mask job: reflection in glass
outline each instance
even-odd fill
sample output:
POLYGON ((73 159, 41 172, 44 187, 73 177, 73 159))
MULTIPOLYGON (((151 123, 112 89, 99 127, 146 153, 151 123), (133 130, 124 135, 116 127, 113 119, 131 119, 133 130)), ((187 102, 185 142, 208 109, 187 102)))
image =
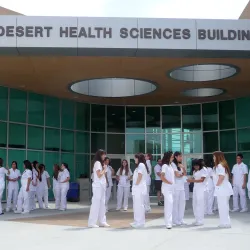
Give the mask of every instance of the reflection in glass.
POLYGON ((221 131, 220 134, 220 150, 224 152, 231 152, 236 150, 236 139, 235 130, 230 130, 228 131, 221 131))
POLYGON ((205 103, 207 104, 202 104, 202 112, 203 126, 203 130, 206 131, 214 130, 218 130, 218 114, 217 103, 205 103))
POLYGON ((6 147, 7 145, 7 123, 3 122, 0 122, 0 147, 6 147))
POLYGON ((177 151, 181 151, 181 134, 177 133, 179 134, 162 134, 162 147, 163 153, 168 151, 170 150, 174 152, 177 151))
POLYGON ((105 105, 98 105, 92 104, 91 107, 91 131, 98 132, 105 132, 105 105))
POLYGON ((110 154, 125 154, 125 134, 107 134, 107 153, 110 154))
POLYGON ((248 97, 246 98, 240 98, 236 100, 236 110, 237 120, 236 118, 237 124, 237 128, 247 127, 250 126, 250 116, 245 114, 248 113, 250 109, 250 98, 248 97))
POLYGON ((233 167, 236 163, 236 153, 226 153, 225 156, 226 161, 227 161, 230 168, 232 170, 233 167))
POLYGON ((10 123, 9 126, 9 148, 22 148, 20 149, 26 148, 26 127, 25 125, 13 124, 10 123))
POLYGON ((90 151, 90 136, 88 132, 87 133, 81 132, 76 132, 76 152, 79 153, 89 153, 90 151))
POLYGON ((196 104, 198 105, 190 105, 182 106, 182 116, 183 130, 184 132, 199 131, 201 130, 201 108, 200 104, 196 104))
POLYGON ((160 112, 160 107, 146 107, 146 132, 153 133, 157 133, 161 132, 160 112))
POLYGON ((126 107, 126 133, 144 133, 145 131, 145 111, 144 107, 126 107))
POLYGON ((211 132, 207 133, 203 133, 203 149, 204 153, 214 153, 212 152, 217 151, 219 150, 218 143, 218 132, 211 132))
POLYGON ((147 134, 146 137, 146 151, 147 153, 156 154, 161 154, 161 135, 159 134, 147 134))
POLYGON ((184 133, 183 136, 183 142, 184 154, 197 153, 201 153, 202 151, 202 137, 201 133, 184 133))
POLYGON ((220 129, 228 129, 235 128, 235 115, 234 100, 229 100, 231 101, 225 101, 219 102, 219 113, 220 129))
POLYGON ((44 96, 33 93, 29 93, 28 100, 28 123, 33 124, 40 125, 44 125, 44 96))
POLYGON ((207 167, 213 167, 214 166, 213 155, 214 154, 204 154, 204 160, 207 167))
POLYGON ((2 87, 0 85, 0 120, 5 120, 6 122, 7 118, 8 102, 8 88, 2 87))
POLYGON ((74 152, 74 133, 73 131, 65 130, 61 130, 61 151, 64 152, 74 152))
POLYGON ((62 100, 61 105, 61 127, 67 129, 74 129, 75 127, 75 123, 74 125, 75 119, 74 120, 75 113, 75 103, 71 101, 66 100, 62 100))
POLYGON ((46 126, 59 128, 60 126, 60 100, 56 98, 48 97, 46 97, 45 114, 45 122, 46 126))
POLYGON ((77 103, 76 106, 76 129, 78 130, 89 131, 90 129, 90 105, 85 103, 77 103))
POLYGON ((144 134, 127 134, 126 137, 126 153, 129 154, 135 154, 139 152, 145 153, 145 138, 144 134))
POLYGON ((75 170, 76 174, 76 178, 89 178, 90 176, 90 160, 89 155, 77 154, 75 156, 75 163, 76 167, 75 170))
POLYGON ((111 132, 124 133, 125 131, 125 107, 123 106, 107 106, 107 132, 111 132))
POLYGON ((97 150, 102 149, 106 151, 105 146, 105 134, 101 133, 91 133, 91 151, 92 153, 96 153, 97 150))
POLYGON ((29 126, 28 127, 28 149, 32 149, 43 150, 44 131, 43 127, 29 126))
POLYGON ((177 133, 181 132, 181 113, 180 106, 164 106, 166 107, 162 107, 162 131, 166 133, 177 133))
POLYGON ((237 134, 238 138, 238 151, 245 151, 250 150, 250 129, 239 129, 237 134))
POLYGON ((60 151, 60 130, 58 129, 50 129, 46 128, 45 133, 45 150, 52 151, 60 151))

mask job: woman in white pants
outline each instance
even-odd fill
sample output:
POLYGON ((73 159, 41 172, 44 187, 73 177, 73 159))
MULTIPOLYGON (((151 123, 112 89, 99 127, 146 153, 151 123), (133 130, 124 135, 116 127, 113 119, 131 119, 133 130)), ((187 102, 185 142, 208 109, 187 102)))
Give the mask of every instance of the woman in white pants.
POLYGON ((174 153, 174 158, 172 164, 173 170, 174 168, 175 180, 174 188, 173 205, 173 224, 178 226, 187 224, 183 221, 185 210, 186 201, 185 196, 185 191, 184 184, 186 181, 186 170, 182 164, 182 155, 179 151, 174 153))
POLYGON ((6 212, 8 212, 11 210, 15 211, 16 209, 18 196, 19 186, 18 180, 19 181, 21 177, 21 173, 19 169, 18 170, 17 162, 15 161, 12 162, 12 169, 11 167, 10 172, 7 176, 8 184, 8 190, 7 205, 6 212))
POLYGON ((213 153, 213 158, 215 165, 216 177, 215 175, 216 181, 215 192, 214 194, 217 198, 219 214, 220 222, 219 227, 222 228, 231 228, 231 223, 229 213, 229 200, 231 195, 233 195, 233 191, 230 181, 229 183, 230 170, 227 161, 225 160, 224 153, 219 151, 213 153))
POLYGON ((145 212, 144 201, 145 195, 147 191, 146 182, 148 172, 149 172, 147 167, 145 158, 144 154, 140 153, 139 153, 135 155, 135 160, 136 168, 133 175, 133 184, 132 188, 133 204, 134 218, 134 222, 129 225, 134 228, 143 228, 145 225, 145 212))
POLYGON ((145 206, 145 210, 147 213, 151 211, 150 200, 150 195, 149 197, 150 192, 151 182, 152 166, 151 164, 152 158, 152 154, 148 153, 145 156, 146 162, 148 169, 148 173, 146 181, 147 188, 147 192, 145 196, 144 204, 145 206))
POLYGON ((107 166, 107 182, 106 195, 105 202, 106 208, 106 212, 108 212, 108 204, 111 196, 113 184, 112 176, 114 175, 114 171, 112 167, 110 165, 110 160, 107 156, 104 161, 106 166, 107 166))
POLYGON ((118 211, 121 210, 122 205, 122 201, 123 201, 123 205, 124 211, 127 211, 128 207, 128 201, 130 190, 130 181, 132 177, 132 173, 128 165, 128 164, 127 160, 123 160, 122 163, 121 167, 118 170, 116 174, 118 182, 117 201, 117 206, 116 210, 118 211))
POLYGON ((107 181, 106 180, 107 167, 108 166, 104 165, 104 160, 106 156, 106 152, 103 150, 99 149, 96 153, 94 158, 93 161, 93 179, 92 188, 93 194, 89 217, 88 222, 88 227, 92 228, 105 227, 109 227, 108 223, 106 221, 106 216, 105 197, 107 181))
POLYGON ((67 195, 69 188, 70 175, 68 165, 67 163, 62 163, 61 167, 61 171, 60 171, 58 176, 59 182, 59 186, 60 206, 59 210, 61 211, 65 211, 67 208, 67 195))
POLYGON ((15 212, 15 213, 19 213, 26 214, 30 212, 29 199, 29 194, 30 186, 32 175, 32 166, 30 162, 31 161, 25 160, 24 163, 24 168, 25 170, 22 175, 21 180, 21 188, 19 192, 17 205, 17 209, 15 212))
POLYGON ((173 203, 173 196, 175 180, 174 175, 174 170, 171 164, 174 158, 173 153, 172 151, 165 152, 162 161, 162 170, 161 174, 162 186, 162 192, 164 196, 164 215, 165 225, 167 229, 171 229, 173 225, 172 221, 173 203))
POLYGON ((207 196, 205 196, 205 214, 209 215, 213 215, 214 196, 214 190, 215 188, 213 180, 213 169, 211 167, 207 167, 207 178, 208 182, 207 189, 207 196))
POLYGON ((190 183, 194 182, 193 195, 193 212, 195 217, 195 221, 192 225, 199 226, 200 226, 204 224, 204 198, 205 182, 204 184, 207 174, 207 173, 206 169, 202 163, 202 160, 195 159, 193 162, 194 171, 193 176, 194 177, 187 180, 190 183))
POLYGON ((55 209, 59 210, 60 208, 60 203, 61 199, 60 195, 60 191, 59 178, 60 168, 58 164, 54 164, 53 169, 53 177, 52 175, 53 183, 53 191, 55 202, 55 209))
POLYGON ((51 187, 50 182, 50 177, 48 173, 45 169, 45 165, 44 164, 40 164, 38 168, 39 170, 39 179, 37 188, 38 190, 38 198, 39 208, 42 209, 44 208, 47 209, 49 208, 48 203, 48 189, 51 187), (43 206, 43 202, 44 200, 44 204, 43 206))
POLYGON ((7 169, 3 167, 3 160, 4 159, 0 158, 0 215, 3 215, 4 214, 2 210, 2 200, 3 192, 5 188, 5 176, 11 172, 7 169))
POLYGON ((39 173, 37 165, 38 163, 37 161, 33 161, 32 166, 32 177, 30 187, 29 195, 29 199, 30 211, 32 211, 36 209, 36 201, 35 197, 37 193, 37 189, 38 183, 39 173))

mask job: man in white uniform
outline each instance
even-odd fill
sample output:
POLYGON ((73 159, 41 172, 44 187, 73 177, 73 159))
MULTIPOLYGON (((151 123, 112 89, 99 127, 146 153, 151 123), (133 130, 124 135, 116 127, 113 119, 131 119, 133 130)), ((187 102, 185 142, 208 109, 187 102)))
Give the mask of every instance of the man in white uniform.
POLYGON ((247 176, 248 172, 248 168, 243 162, 243 156, 242 154, 238 154, 236 160, 237 160, 237 164, 234 165, 232 171, 233 177, 232 181, 234 194, 233 197, 233 208, 232 212, 235 212, 239 210, 239 202, 238 198, 240 197, 240 201, 241 211, 239 212, 244 212, 248 211, 246 197, 247 176))

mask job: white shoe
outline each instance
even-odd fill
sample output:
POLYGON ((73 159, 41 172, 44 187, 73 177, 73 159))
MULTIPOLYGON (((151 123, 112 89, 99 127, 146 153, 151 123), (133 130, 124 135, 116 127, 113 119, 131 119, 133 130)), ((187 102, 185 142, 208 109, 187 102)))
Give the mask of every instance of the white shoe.
POLYGON ((116 208, 116 211, 120 211, 121 209, 120 208, 116 208))
POLYGON ((212 212, 207 214, 210 215, 210 216, 215 214, 212 212))
POLYGON ((146 213, 150 213, 151 212, 151 208, 145 211, 146 213))
POLYGON ((205 224, 196 222, 194 225, 197 226, 203 226, 205 224))
POLYGON ((240 210, 238 209, 234 209, 229 211, 233 212, 238 212, 240 210))
POLYGON ((242 213, 244 213, 248 211, 248 209, 243 209, 239 212, 242 213))
POLYGON ((183 221, 183 223, 182 221, 180 225, 183 226, 189 225, 187 223, 183 221))
POLYGON ((88 225, 89 228, 99 228, 99 226, 97 225, 88 225))
POLYGON ((219 225, 218 228, 231 228, 231 225, 219 225))
POLYGON ((23 211, 22 214, 29 214, 29 211, 23 211))
POLYGON ((13 212, 16 214, 21 214, 23 212, 21 211, 17 211, 17 210, 13 212))
POLYGON ((133 225, 130 226, 136 229, 144 228, 144 225, 131 224, 133 225))
POLYGON ((5 211, 8 212, 10 212, 10 209, 7 208, 5 211))
POLYGON ((172 229, 172 226, 169 225, 165 227, 168 229, 172 229))
POLYGON ((102 223, 104 224, 100 224, 99 227, 109 227, 111 226, 107 223, 102 223))
POLYGON ((123 211, 127 211, 127 207, 126 209, 125 207, 123 211))

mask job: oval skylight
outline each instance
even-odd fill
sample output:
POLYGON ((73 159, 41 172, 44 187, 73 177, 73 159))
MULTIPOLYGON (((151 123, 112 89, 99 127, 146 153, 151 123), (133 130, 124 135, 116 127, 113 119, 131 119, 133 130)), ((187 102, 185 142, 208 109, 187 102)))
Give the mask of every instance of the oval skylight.
POLYGON ((80 81, 73 84, 70 87, 71 90, 76 93, 96 97, 129 97, 142 95, 150 93, 156 90, 156 85, 149 81, 133 79, 121 78, 102 78, 98 79, 93 79, 80 81))
POLYGON ((193 97, 211 97, 220 95, 226 92, 222 89, 216 88, 198 88, 196 89, 189 89, 182 92, 182 93, 184 96, 193 97))
POLYGON ((231 77, 237 74, 238 73, 238 69, 237 67, 232 65, 214 64, 200 64, 198 65, 194 65, 181 67, 174 70, 170 72, 170 77, 176 80, 190 82, 202 82, 219 80, 231 77))

